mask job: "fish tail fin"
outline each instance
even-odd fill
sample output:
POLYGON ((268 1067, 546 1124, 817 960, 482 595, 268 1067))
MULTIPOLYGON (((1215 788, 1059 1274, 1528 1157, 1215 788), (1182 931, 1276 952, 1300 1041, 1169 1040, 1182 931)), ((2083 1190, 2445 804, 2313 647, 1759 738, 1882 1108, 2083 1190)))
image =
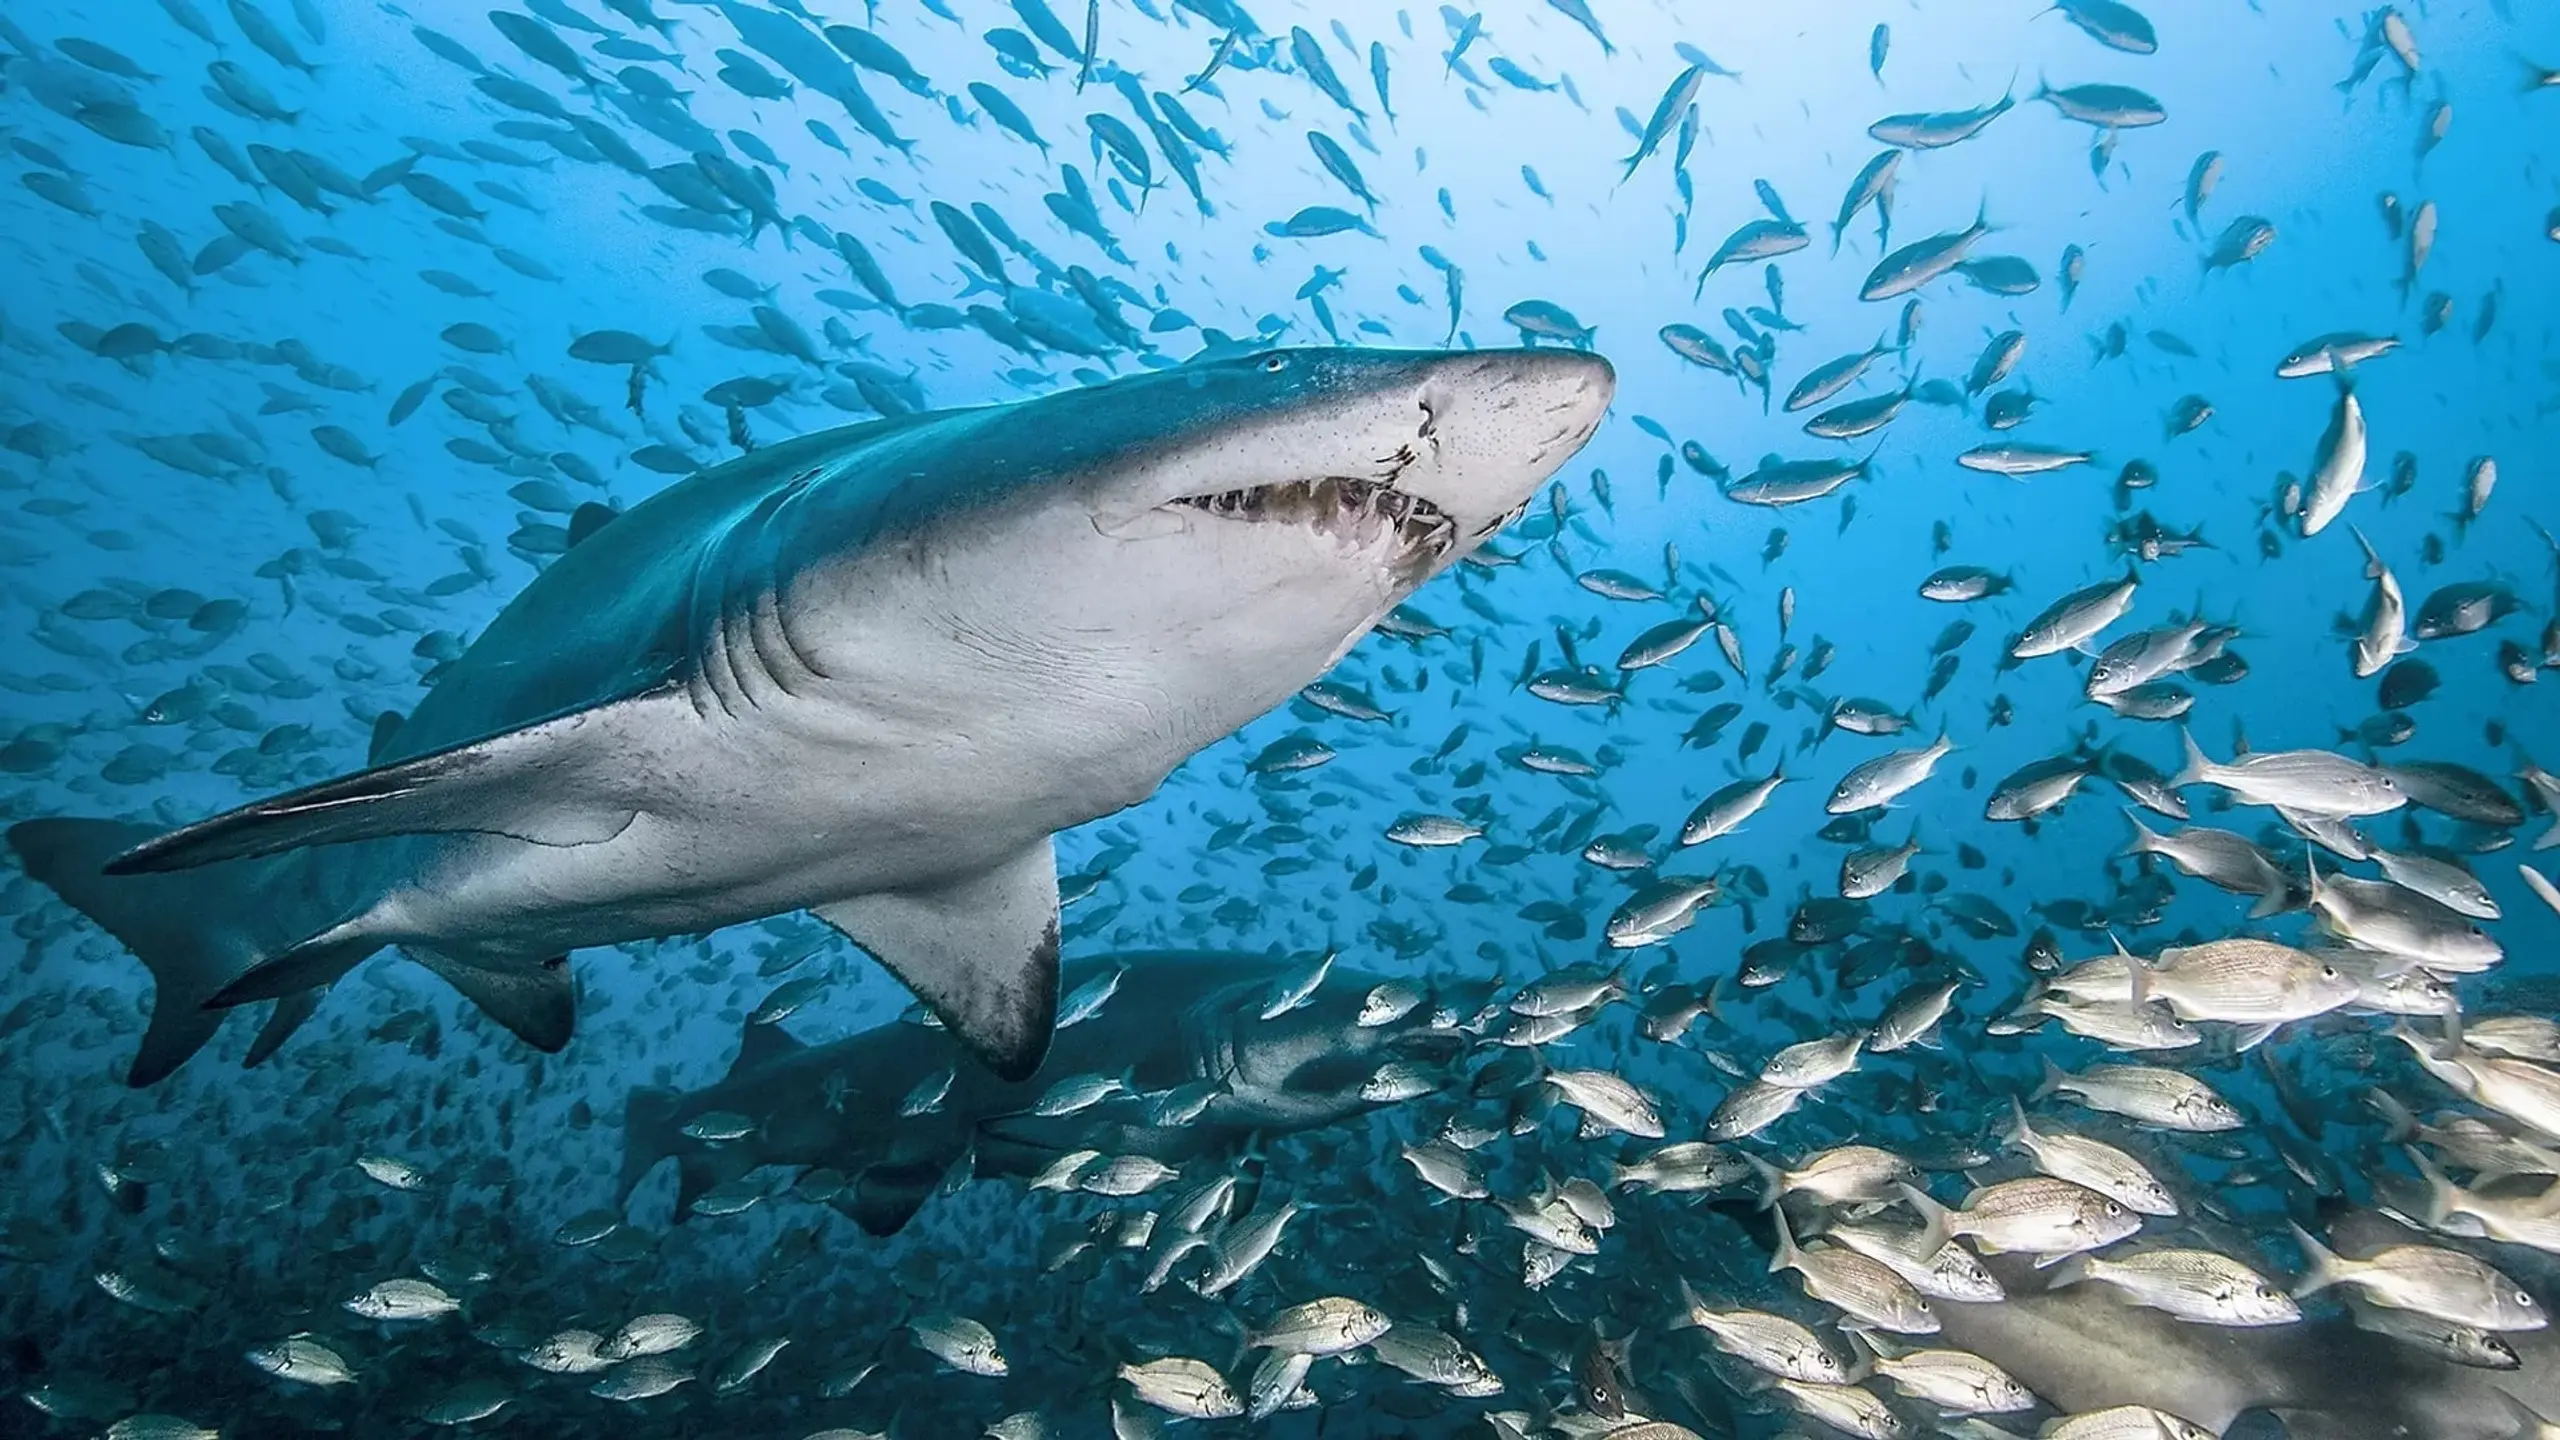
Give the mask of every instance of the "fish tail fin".
MULTIPOLYGON (((2418 1170, 2427 1190, 2426 1212, 2424 1218, 2430 1227, 2441 1227, 2457 1207, 2461 1197, 2446 1174, 2420 1150, 2412 1145, 2403 1149, 2418 1170)), ((2410 1125, 2414 1131, 2414 1118, 2410 1125)))
POLYGON ((2026 1145, 2035 1138, 2020 1098, 2013 1093, 2010 1097, 2010 1124, 2004 1137, 2012 1144, 2026 1145))
POLYGON ((2372 544, 2362 533, 2360 528, 2351 523, 2349 528, 2363 552, 2365 559, 2363 578, 2373 580, 2380 579, 2386 568, 2372 544))
POLYGON ((1785 1189, 1783 1173, 1774 1165, 1755 1155, 1744 1153, 1743 1158, 1752 1170, 1757 1188, 1757 1206, 1764 1211, 1778 1208, 1785 1189))
POLYGON ((2416 1138, 2419 1124, 2414 1113, 2397 1096, 2378 1088, 2368 1093, 2367 1103, 2382 1119, 2386 1127, 2385 1144, 2406 1146, 2416 1138))
MULTIPOLYGON (((238 974, 274 956, 304 948, 303 937, 328 930, 325 919, 303 926, 309 903, 297 901, 306 860, 294 855, 225 861, 176 872, 110 875, 108 863, 163 832, 151 827, 104 820, 55 818, 26 821, 10 827, 6 839, 27 873, 122 942, 151 972, 155 997, 151 1018, 125 1083, 138 1089, 164 1078, 213 1038, 224 1013, 208 1004, 238 974)), ((378 947, 378 941, 350 937, 339 946, 326 979, 334 979, 378 947)), ((283 998, 310 985, 259 998, 283 998)))
POLYGON ((2054 1264, 2047 1279, 2047 1289, 2058 1290, 2078 1285, 2090 1279, 2090 1268, 2092 1257, 2084 1253, 2068 1255, 2054 1264))
POLYGON ((1684 1276, 1679 1278, 1681 1304, 1678 1312, 1666 1327, 1673 1330, 1696 1328, 1702 1323, 1698 1317, 1708 1309, 1703 1299, 1689 1280, 1684 1276))
POLYGON ((2156 976, 2152 969, 2137 958, 2130 958, 2128 962, 2128 1001, 2137 1009, 2154 999, 2156 988, 2156 976))
POLYGON ((2297 1224, 2288 1221, 2288 1229, 2305 1256, 2306 1272, 2293 1286, 2291 1295, 2298 1300, 2331 1288, 2345 1279, 2342 1259, 2297 1224))
POLYGON ((2199 783, 2207 783, 2215 766, 2195 742, 2190 731, 2183 727, 2180 732, 2183 758, 2182 768, 2170 779, 2171 788, 2180 788, 2199 783))
POLYGON ((2118 854, 2128 857, 2145 854, 2157 853, 2161 837, 2144 824, 2137 813, 2130 807, 2126 807, 2123 812, 2133 832, 2124 848, 2118 854))
POLYGON ((1776 1241, 1769 1267, 1770 1273, 1774 1274, 1798 1267, 1803 1256, 1796 1243, 1782 1206, 1775 1206, 1771 1211, 1776 1233, 1776 1241))
POLYGON ((2028 1098, 2039 1102, 2057 1093, 2067 1076, 2049 1055, 2039 1057, 2042 1073, 2038 1084, 2028 1098))
POLYGON ((1934 1256, 1948 1243, 1950 1217, 1947 1208, 1924 1191, 1903 1181, 1896 1186, 1905 1200, 1919 1215, 1924 1225, 1918 1253, 1934 1256))

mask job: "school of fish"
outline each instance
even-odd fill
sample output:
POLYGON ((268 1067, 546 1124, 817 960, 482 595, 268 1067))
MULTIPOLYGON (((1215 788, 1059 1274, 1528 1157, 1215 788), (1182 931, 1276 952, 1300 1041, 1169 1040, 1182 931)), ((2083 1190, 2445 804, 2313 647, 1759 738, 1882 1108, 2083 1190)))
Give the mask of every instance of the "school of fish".
POLYGON ((168 1440, 275 1435, 1302 1436, 2491 1440, 2560 1436, 2560 930, 2560 14, 2526 4, 1851 3, 1787 15, 1656 0, 1354 5, 1307 0, 132 0, 0 9, 0 605, 0 904, 18 944, 0 1023, 0 1433, 168 1440))

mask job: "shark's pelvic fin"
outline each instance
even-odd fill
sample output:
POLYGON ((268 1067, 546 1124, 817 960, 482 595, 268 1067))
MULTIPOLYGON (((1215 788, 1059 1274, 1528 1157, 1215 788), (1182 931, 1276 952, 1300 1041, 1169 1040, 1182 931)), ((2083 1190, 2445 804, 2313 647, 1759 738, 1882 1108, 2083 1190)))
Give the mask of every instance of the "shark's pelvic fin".
POLYGON ((503 733, 354 773, 239 808, 145 840, 107 864, 108 874, 125 875, 162 872, 319 845, 424 833, 487 832, 555 846, 607 841, 628 825, 640 807, 617 770, 614 732, 644 707, 685 706, 677 691, 659 687, 503 733))
POLYGON ((837 1207, 856 1221, 867 1234, 880 1237, 895 1234, 908 1223, 934 1191, 947 1167, 928 1160, 876 1164, 864 1170, 847 1193, 837 1197, 837 1207))
POLYGON ((441 978, 493 1020, 536 1050, 558 1054, 571 1039, 576 1017, 576 995, 572 970, 565 955, 534 965, 487 967, 470 964, 421 947, 403 947, 404 953, 441 978))
POLYGON ((929 889, 866 895, 820 907, 815 913, 871 954, 924 1003, 966 1048, 1007 1081, 1028 1078, 1045 1058, 1056 1018, 1059 956, 1058 893, 1053 842, 1046 836, 1011 860, 985 873, 929 889))
POLYGON ((202 1002, 206 1009, 219 1011, 262 1000, 282 1000, 331 985, 380 948, 380 940, 365 932, 360 918, 316 933, 235 975, 202 1002))

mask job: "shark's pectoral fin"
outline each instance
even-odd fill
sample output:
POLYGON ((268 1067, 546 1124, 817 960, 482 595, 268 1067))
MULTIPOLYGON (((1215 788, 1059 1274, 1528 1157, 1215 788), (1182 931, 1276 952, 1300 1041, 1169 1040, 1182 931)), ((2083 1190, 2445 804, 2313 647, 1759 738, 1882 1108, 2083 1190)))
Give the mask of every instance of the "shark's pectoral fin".
POLYGON ((628 826, 641 806, 635 781, 649 772, 631 763, 631 731, 651 723, 645 709, 687 706, 676 691, 661 688, 585 708, 490 737, 386 764, 264 800, 158 835, 110 861, 104 869, 114 875, 162 872, 318 845, 423 833, 486 832, 562 847, 608 840, 628 826))
POLYGON ((921 1160, 870 1166, 835 1203, 870 1235, 884 1237, 901 1231, 934 1192, 946 1166, 921 1160))
POLYGON ((530 1046, 546 1053, 559 1053, 571 1039, 576 1015, 576 997, 572 972, 565 955, 534 965, 482 967, 420 948, 403 948, 405 953, 445 981, 488 1016, 530 1046))
POLYGON ((815 913, 871 954, 925 1004, 967 1049, 1005 1080, 1022 1080, 1036 1071, 1047 1052, 1056 1016, 1059 959, 1058 894, 1053 843, 1044 838, 1011 860, 979 875, 932 888, 866 895, 820 907, 815 913))

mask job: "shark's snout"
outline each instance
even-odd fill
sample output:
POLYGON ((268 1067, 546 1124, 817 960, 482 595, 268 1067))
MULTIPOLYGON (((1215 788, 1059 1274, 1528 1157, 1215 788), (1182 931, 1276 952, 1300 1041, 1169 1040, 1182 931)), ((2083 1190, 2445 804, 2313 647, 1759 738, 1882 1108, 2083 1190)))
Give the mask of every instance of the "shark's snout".
POLYGON ((1446 353, 1281 350, 1258 358, 1249 379, 1271 381, 1270 395, 1256 395, 1245 424, 1213 427, 1214 443, 1184 465, 1168 496, 1139 516, 1114 518, 1100 528, 1114 538, 1194 533, 1202 523, 1230 522, 1316 532, 1342 547, 1386 561, 1408 582, 1431 574, 1514 517, 1542 484, 1591 438, 1615 394, 1615 373, 1605 359, 1577 351, 1512 349, 1446 353))
POLYGON ((1436 359, 1418 382, 1416 449, 1423 461, 1398 472, 1394 485, 1453 518, 1462 534, 1479 535, 1498 527, 1593 436, 1615 396, 1615 371, 1606 359, 1586 352, 1545 349, 1515 349, 1454 354, 1436 359))
POLYGON ((1551 415, 1561 423, 1563 433, 1585 440, 1593 433, 1615 397, 1615 369, 1607 359, 1590 352, 1554 349, 1524 349, 1499 352, 1495 367, 1507 385, 1519 391, 1524 405, 1536 412, 1551 415))

